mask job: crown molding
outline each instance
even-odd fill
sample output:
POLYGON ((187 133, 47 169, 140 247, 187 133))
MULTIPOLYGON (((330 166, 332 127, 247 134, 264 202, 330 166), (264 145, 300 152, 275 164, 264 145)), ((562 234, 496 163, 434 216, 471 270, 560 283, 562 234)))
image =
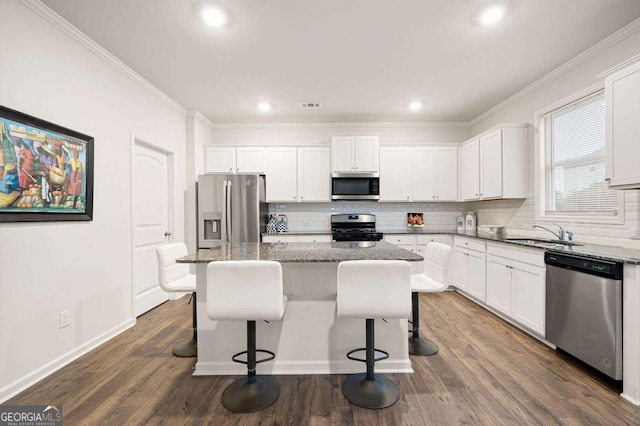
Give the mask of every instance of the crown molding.
POLYGON ((554 80, 583 63, 639 31, 640 31, 640 18, 639 18, 589 48, 555 69, 536 81, 480 115, 469 122, 471 126, 479 123, 533 92, 554 80))
POLYGON ((636 62, 640 61, 640 54, 638 54, 619 64, 601 73, 596 76, 598 78, 604 78, 636 62))
POLYGON ((198 111, 188 111, 186 115, 188 118, 192 118, 201 122, 208 126, 213 128, 215 126, 213 122, 212 122, 198 111))
POLYGON ((173 109, 186 116, 187 110, 182 106, 129 67, 123 62, 110 53, 54 11, 39 0, 17 0, 22 4, 73 40, 94 54, 108 64, 158 98, 173 109))
POLYGON ((212 123, 213 129, 294 129, 317 128, 333 128, 337 127, 344 128, 360 128, 364 127, 372 129, 379 128, 379 129, 390 128, 470 128, 470 122, 304 122, 278 123, 240 122, 238 123, 212 123))

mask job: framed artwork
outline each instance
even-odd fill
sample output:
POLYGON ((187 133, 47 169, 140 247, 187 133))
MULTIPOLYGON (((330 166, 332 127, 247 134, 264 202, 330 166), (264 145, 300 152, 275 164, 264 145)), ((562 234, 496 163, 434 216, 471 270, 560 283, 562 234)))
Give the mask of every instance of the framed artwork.
POLYGON ((93 214, 93 196, 94 138, 5 107, 0 106, 0 222, 51 221, 91 221, 93 214))
POLYGON ((407 226, 410 227, 424 227, 424 213, 407 213, 407 226))

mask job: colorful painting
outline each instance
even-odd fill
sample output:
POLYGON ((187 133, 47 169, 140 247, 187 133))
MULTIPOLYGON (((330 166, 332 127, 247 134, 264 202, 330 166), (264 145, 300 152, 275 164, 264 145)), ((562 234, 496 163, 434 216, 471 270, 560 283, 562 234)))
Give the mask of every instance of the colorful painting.
POLYGON ((93 182, 93 138, 19 112, 0 106, 0 221, 46 221, 69 220, 92 220, 93 182))
POLYGON ((424 227, 424 213, 407 213, 407 226, 410 227, 424 227))

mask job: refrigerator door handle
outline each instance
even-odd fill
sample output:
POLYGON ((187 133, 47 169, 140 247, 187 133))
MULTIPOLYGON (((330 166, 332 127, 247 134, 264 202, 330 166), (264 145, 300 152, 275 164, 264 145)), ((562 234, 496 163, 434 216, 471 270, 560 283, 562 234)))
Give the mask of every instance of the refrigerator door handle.
POLYGON ((232 243, 232 210, 231 191, 232 181, 227 181, 226 195, 227 221, 227 241, 232 243))

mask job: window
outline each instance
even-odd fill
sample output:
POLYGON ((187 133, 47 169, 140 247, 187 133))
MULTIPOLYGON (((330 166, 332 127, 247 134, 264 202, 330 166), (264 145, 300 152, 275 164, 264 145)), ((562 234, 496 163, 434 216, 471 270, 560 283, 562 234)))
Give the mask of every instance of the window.
POLYGON ((605 111, 604 92, 601 90, 571 102, 567 102, 541 115, 541 132, 544 163, 544 187, 539 201, 543 204, 542 215, 551 219, 592 218, 601 218, 618 219, 621 196, 617 191, 609 189, 605 180, 605 111))

